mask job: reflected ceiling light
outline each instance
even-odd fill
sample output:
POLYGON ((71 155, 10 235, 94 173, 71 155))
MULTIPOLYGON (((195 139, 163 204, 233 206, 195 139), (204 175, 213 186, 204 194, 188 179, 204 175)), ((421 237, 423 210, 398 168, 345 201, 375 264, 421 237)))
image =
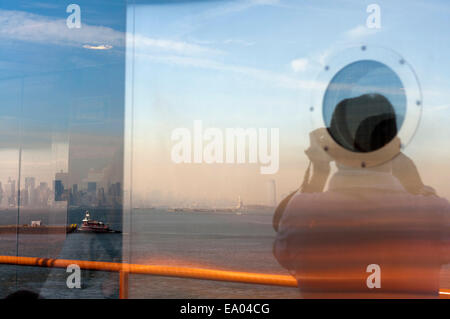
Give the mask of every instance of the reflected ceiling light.
POLYGON ((94 50, 108 50, 112 48, 112 46, 110 45, 93 45, 85 44, 84 46, 83 44, 83 48, 94 50))

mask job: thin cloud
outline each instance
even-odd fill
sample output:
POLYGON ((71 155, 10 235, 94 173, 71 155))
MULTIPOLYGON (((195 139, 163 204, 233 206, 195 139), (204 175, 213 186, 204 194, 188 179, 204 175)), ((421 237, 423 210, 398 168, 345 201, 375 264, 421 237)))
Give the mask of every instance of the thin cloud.
POLYGON ((212 9, 208 10, 202 14, 203 18, 208 19, 215 18, 221 16, 244 11, 254 7, 261 6, 273 6, 281 4, 279 0, 243 0, 245 1, 239 0, 241 1, 234 1, 228 4, 212 9))
POLYGON ((306 70, 309 64, 309 60, 306 58, 299 58, 292 61, 291 62, 291 66, 294 72, 302 72, 306 70))
MULTIPOLYGON (((108 27, 98 26, 83 24, 80 29, 68 29, 65 19, 56 19, 44 16, 21 11, 0 10, 0 39, 16 40, 42 44, 79 47, 92 48, 99 48, 124 47, 125 43, 125 33, 108 27)), ((217 54, 221 52, 202 46, 185 42, 165 39, 154 39, 136 34, 134 38, 136 46, 139 48, 171 52, 178 54, 196 55, 197 54, 217 54)))
POLYGON ((339 39, 332 44, 327 48, 321 52, 318 53, 311 56, 310 57, 311 64, 317 64, 321 67, 325 66, 329 61, 330 57, 334 55, 335 53, 340 51, 347 46, 349 42, 359 41, 367 37, 374 35, 382 29, 372 29, 368 28, 364 25, 359 25, 339 35, 339 39))
POLYGON ((239 0, 235 1, 227 1, 226 4, 207 9, 205 10, 187 17, 181 21, 179 21, 179 29, 182 30, 180 34, 189 34, 196 29, 212 20, 225 16, 242 12, 256 7, 267 6, 281 6, 280 0, 239 0))
POLYGON ((255 42, 252 42, 239 39, 228 39, 223 41, 224 44, 234 44, 246 46, 251 46, 255 44, 255 42))
POLYGON ((313 89, 318 87, 321 85, 316 81, 307 81, 301 80, 282 74, 260 69, 245 66, 224 64, 213 60, 189 57, 173 56, 158 56, 146 54, 143 54, 143 56, 153 62, 158 63, 189 67, 194 67, 219 71, 235 73, 250 77, 259 81, 270 83, 278 87, 289 89, 313 89))
POLYGON ((83 24, 81 29, 68 29, 65 19, 56 19, 44 16, 21 11, 0 10, 0 38, 4 39, 25 41, 34 43, 58 45, 81 46, 85 44, 94 45, 98 45, 105 44, 115 46, 124 46, 124 34, 111 28, 106 27, 83 24))
POLYGON ((353 40, 358 39, 360 39, 368 36, 373 35, 379 31, 381 29, 369 28, 363 25, 359 25, 349 30, 345 33, 346 37, 347 37, 353 40))
POLYGON ((136 49, 146 50, 149 48, 157 49, 163 51, 168 51, 173 52, 179 54, 187 55, 210 54, 221 54, 222 52, 218 50, 195 44, 189 43, 182 41, 176 41, 164 39, 159 39, 149 38, 138 34, 134 37, 136 49))
MULTIPOLYGON (((203 40, 197 39, 189 38, 189 41, 194 44, 202 45, 203 46, 207 45, 210 46, 214 45, 218 46, 225 45, 236 45, 248 47, 256 44, 256 42, 252 41, 243 40, 243 39, 232 38, 228 38, 224 40, 207 40, 201 39, 203 40)), ((221 53, 223 52, 218 51, 221 53)))

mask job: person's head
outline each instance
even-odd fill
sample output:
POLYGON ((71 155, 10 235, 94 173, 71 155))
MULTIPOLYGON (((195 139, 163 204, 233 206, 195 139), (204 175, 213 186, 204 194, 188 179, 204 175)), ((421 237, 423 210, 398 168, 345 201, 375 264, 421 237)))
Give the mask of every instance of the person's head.
POLYGON ((397 134, 396 114, 394 108, 387 98, 379 94, 365 94, 358 97, 346 99, 342 100, 336 107, 333 113, 330 125, 328 129, 329 133, 338 144, 351 151, 358 152, 369 152, 374 151, 382 147, 391 141, 397 134))

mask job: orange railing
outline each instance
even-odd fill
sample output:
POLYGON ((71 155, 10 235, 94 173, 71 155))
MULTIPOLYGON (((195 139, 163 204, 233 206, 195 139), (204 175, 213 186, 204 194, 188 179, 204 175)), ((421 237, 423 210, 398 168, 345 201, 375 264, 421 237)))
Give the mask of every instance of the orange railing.
POLYGON ((0 264, 8 264, 29 266, 65 268, 72 264, 76 264, 82 269, 119 272, 120 276, 120 298, 128 298, 128 274, 146 274, 151 275, 210 280, 246 283, 253 284, 274 285, 288 287, 297 287, 297 282, 293 276, 231 271, 208 269, 171 266, 148 265, 120 263, 77 260, 55 259, 31 257, 0 256, 0 264))
MULTIPOLYGON (((185 267, 151 265, 105 262, 78 260, 56 259, 46 258, 30 257, 0 256, 0 264, 6 264, 28 266, 47 267, 66 268, 70 265, 74 264, 78 265, 81 269, 105 271, 115 272, 119 272, 120 292, 119 294, 121 299, 128 298, 128 274, 146 274, 150 275, 197 279, 221 281, 254 284, 271 285, 287 287, 297 287, 297 282, 294 277, 287 275, 281 275, 232 271, 209 269, 185 267)), ((442 298, 450 297, 450 289, 440 289, 439 293, 442 298)))

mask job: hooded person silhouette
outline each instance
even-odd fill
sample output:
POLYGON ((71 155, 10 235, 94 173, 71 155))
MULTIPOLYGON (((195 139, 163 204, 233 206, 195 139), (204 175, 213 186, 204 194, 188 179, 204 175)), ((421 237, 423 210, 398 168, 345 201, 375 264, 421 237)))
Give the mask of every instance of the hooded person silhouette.
POLYGON ((380 94, 365 94, 358 97, 343 100, 335 107, 329 128, 318 129, 310 133, 310 146, 305 152, 310 161, 302 186, 283 200, 276 209, 273 220, 273 227, 278 232, 274 244, 274 254, 278 261, 296 277, 302 297, 325 298, 392 298, 439 297, 440 266, 450 261, 448 248, 450 207, 448 201, 438 197, 433 189, 423 184, 417 169, 412 160, 399 151, 393 159, 372 167, 344 165, 347 161, 334 159, 317 141, 331 136, 335 143, 354 154, 375 152, 389 145, 401 145, 397 136, 396 115, 390 101, 380 94), (330 169, 330 163, 336 160, 337 172, 329 179, 328 189, 324 192, 330 169))

